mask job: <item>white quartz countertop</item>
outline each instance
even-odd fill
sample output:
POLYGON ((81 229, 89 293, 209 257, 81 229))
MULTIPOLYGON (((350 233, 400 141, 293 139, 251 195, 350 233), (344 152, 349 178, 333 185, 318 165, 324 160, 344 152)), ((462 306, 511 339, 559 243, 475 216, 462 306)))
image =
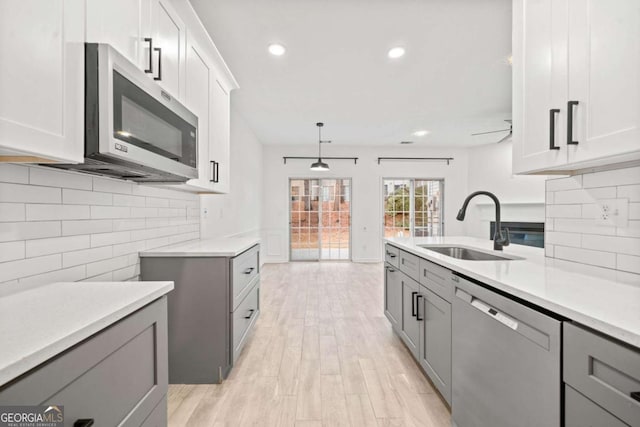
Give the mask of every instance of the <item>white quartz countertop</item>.
POLYGON ((227 238, 221 238, 203 239, 180 244, 167 246, 147 251, 140 252, 140 257, 233 257, 260 243, 259 237, 229 237, 227 238))
POLYGON ((50 284, 3 294, 0 298, 0 386, 14 379, 76 344, 141 308, 171 291, 174 286, 172 281, 164 282, 74 282, 50 284))
POLYGON ((411 253, 532 303, 553 312, 637 347, 640 347, 640 276, 617 272, 545 257, 543 249, 535 248, 513 244, 504 248, 504 255, 525 258, 521 260, 499 261, 472 261, 455 259, 417 246, 424 244, 445 246, 450 245, 464 246, 491 252, 493 247, 493 241, 467 237, 448 237, 402 238, 385 238, 388 243, 411 253))

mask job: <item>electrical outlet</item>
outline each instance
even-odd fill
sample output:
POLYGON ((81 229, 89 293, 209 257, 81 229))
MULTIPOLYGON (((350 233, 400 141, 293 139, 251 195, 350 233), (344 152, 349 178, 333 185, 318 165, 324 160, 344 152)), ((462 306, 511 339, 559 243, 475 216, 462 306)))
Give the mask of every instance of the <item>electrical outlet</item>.
POLYGON ((602 199, 596 201, 597 208, 596 211, 596 222, 598 225, 611 226, 625 227, 628 225, 629 199, 602 199))

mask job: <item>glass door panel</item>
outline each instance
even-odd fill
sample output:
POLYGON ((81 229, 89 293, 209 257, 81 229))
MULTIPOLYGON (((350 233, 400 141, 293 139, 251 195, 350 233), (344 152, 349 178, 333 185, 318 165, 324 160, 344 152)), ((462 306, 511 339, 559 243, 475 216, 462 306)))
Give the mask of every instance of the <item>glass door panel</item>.
POLYGON ((439 236, 443 235, 443 210, 444 181, 437 179, 383 179, 383 188, 384 210, 383 215, 384 237, 408 237, 439 236))
POLYGON ((350 188, 351 179, 290 179, 290 260, 296 261, 335 260, 350 260, 351 211, 350 188))
POLYGON ((414 180, 414 209, 415 213, 414 230, 413 234, 415 237, 432 236, 438 236, 442 235, 442 212, 443 180, 414 180))

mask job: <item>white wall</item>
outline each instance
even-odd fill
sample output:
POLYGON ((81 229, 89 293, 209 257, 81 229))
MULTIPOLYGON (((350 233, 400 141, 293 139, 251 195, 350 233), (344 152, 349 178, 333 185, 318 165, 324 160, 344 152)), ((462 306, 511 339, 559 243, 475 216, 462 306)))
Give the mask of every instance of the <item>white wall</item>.
POLYGON ((120 281, 137 279, 139 272, 139 251, 199 238, 199 200, 197 195, 168 189, 151 187, 128 182, 42 167, 10 164, 0 164, 0 282, 28 285, 33 285, 58 281, 120 281))
POLYGON ((382 178, 412 177, 417 178, 443 178, 445 182, 445 234, 450 235, 461 235, 464 231, 463 223, 456 221, 455 216, 467 192, 468 149, 432 149, 409 147, 342 147, 334 144, 323 150, 327 156, 349 156, 359 157, 358 164, 346 160, 334 161, 328 160, 331 170, 327 173, 309 171, 310 160, 292 160, 283 165, 283 156, 312 156, 318 146, 267 146, 263 147, 264 168, 262 189, 263 197, 263 248, 262 255, 266 262, 285 262, 289 260, 288 203, 288 178, 315 177, 352 178, 352 260, 358 262, 380 261, 382 253, 382 178), (384 162, 379 166, 376 161, 377 156, 437 157, 455 157, 451 164, 430 162, 384 162))
POLYGON ((548 257, 562 259, 624 272, 640 274, 640 166, 578 175, 565 178, 547 180, 546 186, 547 196, 546 227, 546 253, 548 257), (617 199, 623 199, 628 205, 628 223, 614 226, 600 225, 596 220, 598 213, 596 202, 603 199, 617 199))
POLYGON ((231 114, 231 185, 229 194, 219 195, 201 195, 201 230, 202 238, 208 238, 247 234, 253 233, 258 234, 260 229, 262 205, 260 191, 262 184, 263 173, 262 168, 262 145, 245 121, 233 108, 231 114))
MULTIPOLYGON (((501 203, 502 221, 544 222, 545 216, 545 176, 521 176, 512 174, 512 144, 510 140, 499 144, 491 144, 469 149, 468 188, 469 193, 480 190, 486 190, 495 193, 501 203)), ((465 220, 465 234, 481 238, 489 238, 490 230, 490 222, 495 219, 495 208, 493 203, 488 197, 479 196, 470 203, 465 220)))

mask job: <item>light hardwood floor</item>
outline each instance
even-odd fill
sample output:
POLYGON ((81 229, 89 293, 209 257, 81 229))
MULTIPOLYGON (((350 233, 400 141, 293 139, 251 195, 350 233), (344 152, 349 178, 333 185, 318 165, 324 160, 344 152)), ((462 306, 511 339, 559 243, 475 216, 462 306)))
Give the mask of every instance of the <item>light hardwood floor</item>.
POLYGON ((401 342, 392 332, 390 324, 383 314, 383 264, 324 263, 295 263, 266 265, 261 272, 261 314, 256 324, 255 331, 227 380, 222 385, 171 385, 169 389, 168 412, 170 426, 289 426, 304 427, 327 426, 424 426, 429 427, 450 426, 450 413, 401 342))

